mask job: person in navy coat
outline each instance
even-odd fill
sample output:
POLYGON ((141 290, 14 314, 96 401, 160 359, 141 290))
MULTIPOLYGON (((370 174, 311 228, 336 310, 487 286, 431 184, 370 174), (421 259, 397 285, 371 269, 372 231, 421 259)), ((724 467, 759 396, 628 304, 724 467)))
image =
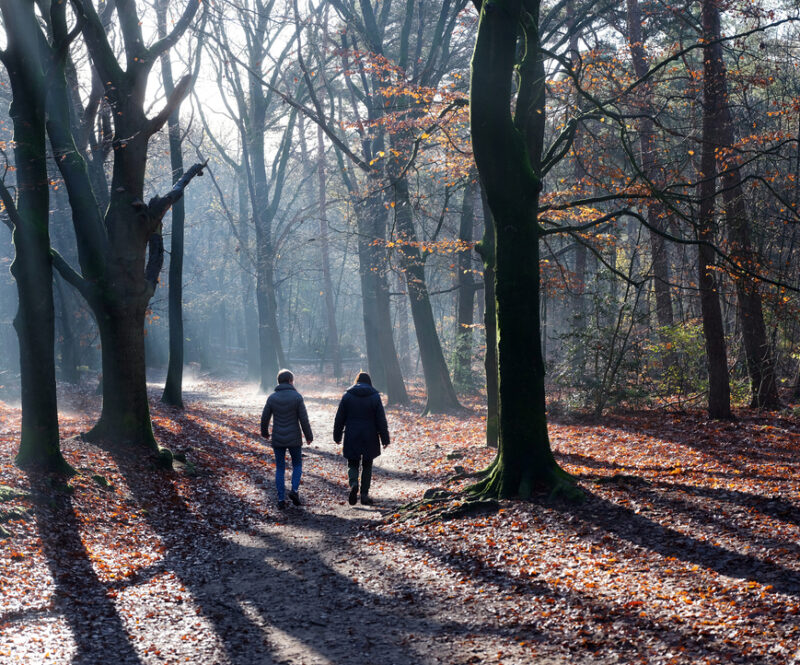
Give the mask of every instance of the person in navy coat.
POLYGON ((348 477, 350 490, 348 499, 349 505, 355 505, 360 491, 361 505, 372 505, 374 501, 368 496, 371 483, 373 460, 381 454, 381 444, 385 449, 390 442, 387 420, 379 392, 372 386, 371 377, 365 372, 360 372, 356 378, 355 384, 346 391, 340 401, 334 421, 333 438, 336 443, 340 444, 344 435, 343 455, 348 461, 348 477), (361 467, 361 482, 359 487, 359 467, 361 467))

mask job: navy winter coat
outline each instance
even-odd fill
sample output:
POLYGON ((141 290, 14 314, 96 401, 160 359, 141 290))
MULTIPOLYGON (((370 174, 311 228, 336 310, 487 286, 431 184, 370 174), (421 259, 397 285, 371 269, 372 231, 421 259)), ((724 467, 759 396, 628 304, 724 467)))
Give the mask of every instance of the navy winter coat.
POLYGON ((340 444, 344 432, 343 455, 348 459, 356 459, 362 455, 369 460, 381 455, 380 442, 385 448, 390 442, 386 417, 379 392, 369 385, 360 383, 348 388, 341 400, 334 420, 333 440, 340 444))
POLYGON ((268 398, 262 413, 261 422, 261 435, 266 438, 270 437, 269 430, 270 419, 273 419, 271 445, 275 447, 294 447, 302 445, 301 430, 308 444, 312 442, 313 436, 303 398, 291 383, 280 383, 268 398))

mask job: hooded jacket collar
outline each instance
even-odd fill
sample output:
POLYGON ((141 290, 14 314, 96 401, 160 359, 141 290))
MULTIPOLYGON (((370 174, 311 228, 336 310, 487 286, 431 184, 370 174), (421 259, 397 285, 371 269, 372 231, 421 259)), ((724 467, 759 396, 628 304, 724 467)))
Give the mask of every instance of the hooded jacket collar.
POLYGON ((363 383, 357 383, 348 389, 347 392, 356 396, 367 396, 378 392, 373 386, 363 383))

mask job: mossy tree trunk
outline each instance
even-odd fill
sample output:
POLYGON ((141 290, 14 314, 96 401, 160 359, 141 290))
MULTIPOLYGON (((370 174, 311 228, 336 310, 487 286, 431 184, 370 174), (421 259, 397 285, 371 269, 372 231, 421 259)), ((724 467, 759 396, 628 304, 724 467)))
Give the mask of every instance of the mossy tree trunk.
POLYGON ((13 128, 16 187, 16 201, 3 182, 1 189, 4 206, 11 222, 15 252, 11 272, 16 282, 19 302, 14 324, 19 341, 20 357, 22 418, 19 449, 15 462, 22 467, 64 472, 71 470, 60 452, 55 371, 55 320, 49 232, 49 182, 46 165, 45 102, 45 81, 41 40, 32 3, 17 3, 4 0, 0 4, 7 35, 7 46, 0 56, 9 76, 12 93, 10 112, 13 128))
POLYGON ((484 216, 484 230, 482 239, 475 247, 483 262, 484 302, 484 323, 486 348, 484 362, 486 381, 487 403, 486 438, 487 447, 497 448, 499 432, 499 386, 497 344, 497 326, 495 284, 495 232, 491 212, 483 189, 480 190, 484 216))
POLYGON ((497 309, 500 418, 498 455, 486 478, 472 488, 481 495, 503 497, 528 497, 536 488, 573 491, 568 475, 557 465, 550 446, 546 418, 543 359, 541 350, 538 204, 542 185, 540 171, 545 120, 545 75, 538 34, 539 1, 499 0, 482 4, 477 39, 472 61, 470 100, 472 142, 476 161, 492 214, 496 240, 495 284, 497 309), (516 70, 517 94, 512 117, 512 79, 516 70), (517 68, 517 53, 525 54, 517 68))

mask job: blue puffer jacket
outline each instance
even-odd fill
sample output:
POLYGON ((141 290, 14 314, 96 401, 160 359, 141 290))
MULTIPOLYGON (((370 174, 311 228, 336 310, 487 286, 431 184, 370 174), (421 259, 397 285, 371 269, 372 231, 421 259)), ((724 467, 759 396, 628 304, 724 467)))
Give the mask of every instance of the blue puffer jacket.
POLYGON ((262 413, 261 422, 261 435, 266 438, 270 437, 269 429, 270 419, 273 419, 271 445, 278 447, 294 447, 302 445, 301 430, 308 444, 312 442, 313 436, 303 398, 293 385, 288 383, 280 383, 268 398, 262 413))
POLYGON ((356 459, 362 455, 369 460, 381 455, 380 442, 385 448, 390 442, 386 416, 379 392, 367 384, 354 384, 342 397, 334 420, 333 440, 340 444, 344 432, 343 456, 349 459, 356 459))

